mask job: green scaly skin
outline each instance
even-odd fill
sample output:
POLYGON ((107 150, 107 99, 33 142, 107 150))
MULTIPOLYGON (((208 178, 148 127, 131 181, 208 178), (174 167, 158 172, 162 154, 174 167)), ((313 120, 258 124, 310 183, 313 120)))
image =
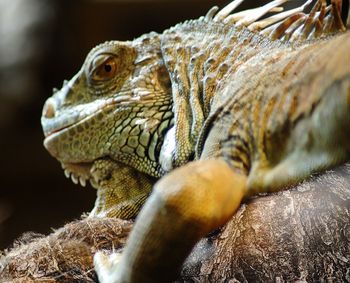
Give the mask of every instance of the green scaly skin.
POLYGON ((164 137, 164 132, 173 124, 172 102, 169 79, 160 52, 160 40, 158 35, 153 33, 132 42, 108 42, 94 48, 88 56, 81 70, 46 102, 43 112, 42 122, 46 138, 44 144, 48 151, 61 162, 67 176, 71 176, 74 182, 85 184, 88 179, 99 192, 95 207, 91 215, 110 216, 125 218, 134 218, 156 179, 163 175, 164 171, 159 163, 159 154, 164 137), (114 76, 107 80, 101 77, 106 70, 99 66, 107 60, 112 60, 114 76))
MULTIPOLYGON (((135 217, 156 181, 160 178, 139 216, 120 261, 111 261, 101 254, 96 255, 95 262, 101 282, 167 282, 174 279, 184 260, 197 240, 226 222, 236 210, 243 199, 257 193, 275 191, 303 180, 312 174, 339 164, 349 158, 350 114, 350 40, 349 33, 339 34, 346 29, 339 16, 342 1, 334 1, 333 6, 326 11, 325 2, 320 0, 314 6, 309 16, 296 14, 279 19, 273 26, 251 19, 252 13, 242 17, 231 17, 225 12, 212 9, 205 17, 176 26, 159 35, 152 33, 130 42, 108 42, 92 49, 81 70, 46 102, 43 112, 42 124, 46 138, 44 143, 49 152, 60 161, 74 181, 84 183, 89 180, 99 193, 92 216, 135 217)), ((280 1, 275 7, 287 1, 280 1)), ((254 13, 259 14, 264 7, 254 13)))

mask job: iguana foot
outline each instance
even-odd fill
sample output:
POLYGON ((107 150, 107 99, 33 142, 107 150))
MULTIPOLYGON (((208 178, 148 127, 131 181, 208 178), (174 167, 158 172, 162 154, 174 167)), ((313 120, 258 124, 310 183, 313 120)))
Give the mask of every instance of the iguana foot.
POLYGON ((121 257, 121 253, 113 253, 110 255, 108 255, 103 252, 97 252, 94 256, 94 265, 96 272, 98 276, 99 282, 109 283, 116 282, 114 281, 113 280, 113 273, 116 269, 120 261, 121 257))

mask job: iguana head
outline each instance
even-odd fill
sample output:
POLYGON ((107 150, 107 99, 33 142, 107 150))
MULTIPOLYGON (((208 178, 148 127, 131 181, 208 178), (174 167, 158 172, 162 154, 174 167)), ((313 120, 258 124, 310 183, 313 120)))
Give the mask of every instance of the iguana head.
POLYGON ((130 42, 113 41, 102 44, 94 48, 87 57, 80 71, 69 81, 64 83, 62 89, 54 91, 54 95, 47 100, 44 107, 41 121, 45 137, 44 145, 51 155, 58 159, 62 164, 64 168, 68 167, 72 171, 80 171, 76 168, 89 168, 94 161, 101 158, 108 158, 134 167, 138 170, 153 175, 157 176, 157 162, 156 157, 162 141, 162 134, 169 127, 172 117, 171 106, 170 83, 161 55, 159 38, 157 34, 153 33, 130 42))

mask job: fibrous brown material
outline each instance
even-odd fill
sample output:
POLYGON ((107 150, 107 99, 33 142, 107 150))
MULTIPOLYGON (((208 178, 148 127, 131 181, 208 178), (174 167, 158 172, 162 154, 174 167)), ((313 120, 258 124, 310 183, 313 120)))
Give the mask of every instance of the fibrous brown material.
POLYGON ((23 281, 38 280, 41 282, 96 282, 96 276, 93 270, 93 265, 92 256, 97 249, 116 250, 120 249, 125 243, 126 238, 131 228, 131 222, 118 219, 102 219, 86 218, 84 219, 75 221, 68 224, 46 237, 42 235, 27 233, 20 239, 15 242, 14 247, 3 256, 0 262, 0 282, 11 282, 15 280, 23 281))

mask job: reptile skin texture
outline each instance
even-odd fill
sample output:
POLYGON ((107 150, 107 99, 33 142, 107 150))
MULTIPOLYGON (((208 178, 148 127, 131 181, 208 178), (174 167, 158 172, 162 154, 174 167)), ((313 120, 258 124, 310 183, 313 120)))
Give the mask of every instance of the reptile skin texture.
POLYGON ((256 9, 232 13, 243 0, 236 0, 220 11, 216 6, 204 17, 179 24, 159 34, 155 33, 146 34, 132 41, 112 41, 104 43, 91 50, 79 72, 48 99, 43 109, 42 124, 45 137, 44 145, 51 155, 61 163, 68 177, 84 186, 88 180, 97 190, 96 204, 89 217, 116 217, 124 219, 138 218, 122 255, 105 255, 102 251, 95 254, 95 267, 101 282, 170 282, 176 278, 184 261, 197 241, 229 220, 246 198, 263 193, 274 192, 299 183, 314 174, 348 161, 350 150, 350 58, 349 11, 342 11, 346 1, 333 0, 328 5, 325 0, 309 1, 295 9, 283 11, 281 7, 289 0, 276 0, 256 9))

